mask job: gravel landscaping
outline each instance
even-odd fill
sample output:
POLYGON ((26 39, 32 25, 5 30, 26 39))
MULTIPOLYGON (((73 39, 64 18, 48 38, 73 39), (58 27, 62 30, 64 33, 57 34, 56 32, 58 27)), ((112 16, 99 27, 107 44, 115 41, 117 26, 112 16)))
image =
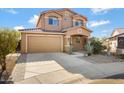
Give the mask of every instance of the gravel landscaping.
POLYGON ((124 62, 124 59, 121 59, 114 56, 110 56, 100 55, 94 55, 90 56, 86 56, 88 57, 80 56, 78 58, 85 60, 94 64, 108 63, 119 62, 124 62))

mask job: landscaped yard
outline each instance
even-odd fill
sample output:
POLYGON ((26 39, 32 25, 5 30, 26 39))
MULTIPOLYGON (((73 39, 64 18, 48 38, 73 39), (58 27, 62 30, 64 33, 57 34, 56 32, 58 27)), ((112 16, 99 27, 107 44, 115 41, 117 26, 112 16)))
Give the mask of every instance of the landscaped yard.
POLYGON ((108 63, 120 62, 124 62, 124 59, 121 59, 114 56, 100 55, 101 54, 97 55, 93 55, 85 57, 81 56, 82 57, 77 57, 79 58, 87 61, 95 64, 108 63))

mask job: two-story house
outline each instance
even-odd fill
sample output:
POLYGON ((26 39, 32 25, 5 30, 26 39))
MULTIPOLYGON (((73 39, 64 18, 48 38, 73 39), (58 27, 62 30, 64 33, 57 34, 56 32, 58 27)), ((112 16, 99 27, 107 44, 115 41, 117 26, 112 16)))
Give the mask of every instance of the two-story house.
POLYGON ((39 18, 36 25, 36 28, 28 29, 23 29, 19 30, 21 31, 21 52, 24 53, 41 52, 61 52, 63 51, 68 52, 70 49, 71 46, 73 51, 83 50, 85 44, 92 31, 90 30, 86 27, 87 19, 86 17, 77 13, 76 13, 70 9, 59 9, 57 10, 50 10, 42 12, 39 16, 39 18))

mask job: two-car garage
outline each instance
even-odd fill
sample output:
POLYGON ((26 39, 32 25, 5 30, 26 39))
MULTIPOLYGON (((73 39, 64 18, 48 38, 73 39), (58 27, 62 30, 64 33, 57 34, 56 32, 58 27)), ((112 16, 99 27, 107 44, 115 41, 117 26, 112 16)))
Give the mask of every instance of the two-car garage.
POLYGON ((51 32, 53 33, 47 32, 21 32, 22 36, 21 34, 22 38, 21 36, 21 52, 24 53, 28 53, 43 52, 62 52, 63 50, 63 35, 65 34, 61 33, 55 33, 51 32))

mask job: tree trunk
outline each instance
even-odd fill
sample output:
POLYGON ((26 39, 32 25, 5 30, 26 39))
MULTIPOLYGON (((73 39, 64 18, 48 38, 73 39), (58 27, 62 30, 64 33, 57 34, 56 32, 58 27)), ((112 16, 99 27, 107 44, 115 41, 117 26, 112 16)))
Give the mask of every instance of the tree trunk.
POLYGON ((5 60, 4 60, 1 65, 2 67, 1 71, 2 70, 0 73, 0 81, 2 77, 4 71, 6 71, 6 64, 5 60))
POLYGON ((6 62, 3 62, 2 67, 2 71, 5 71, 6 69, 6 62))

